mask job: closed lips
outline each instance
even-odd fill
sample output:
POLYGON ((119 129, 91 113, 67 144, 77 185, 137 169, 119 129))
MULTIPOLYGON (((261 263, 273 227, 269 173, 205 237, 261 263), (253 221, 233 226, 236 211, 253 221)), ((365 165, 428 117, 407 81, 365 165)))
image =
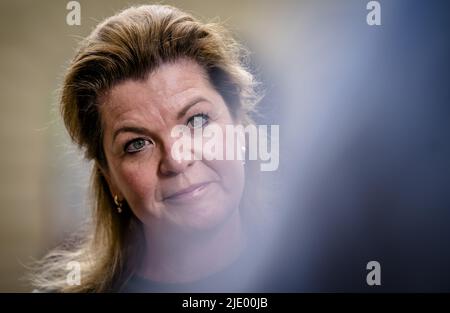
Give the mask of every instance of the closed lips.
POLYGON ((185 197, 183 196, 188 196, 195 193, 196 192, 200 191, 209 185, 212 182, 203 182, 205 183, 194 184, 188 187, 177 191, 170 194, 166 197, 163 199, 166 200, 175 199, 185 197))

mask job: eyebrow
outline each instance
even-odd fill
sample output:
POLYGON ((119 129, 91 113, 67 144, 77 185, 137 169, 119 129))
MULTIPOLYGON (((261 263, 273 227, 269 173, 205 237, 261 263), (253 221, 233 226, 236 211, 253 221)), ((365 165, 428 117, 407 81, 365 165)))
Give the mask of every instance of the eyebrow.
MULTIPOLYGON (((112 142, 114 142, 116 138, 120 133, 125 132, 130 132, 144 135, 149 133, 149 132, 146 128, 142 127, 127 126, 123 126, 114 131, 112 142)), ((202 97, 196 97, 187 103, 177 114, 177 118, 178 120, 185 116, 189 109, 198 103, 204 101, 209 102, 206 98, 202 97)))
POLYGON ((183 109, 177 114, 177 118, 178 120, 185 116, 188 110, 193 106, 200 102, 207 101, 205 102, 209 102, 206 98, 202 97, 197 97, 193 99, 183 107, 183 109))
POLYGON ((118 129, 114 132, 112 142, 114 142, 116 138, 120 133, 125 132, 130 132, 144 135, 149 133, 148 132, 147 129, 142 127, 125 126, 118 129))

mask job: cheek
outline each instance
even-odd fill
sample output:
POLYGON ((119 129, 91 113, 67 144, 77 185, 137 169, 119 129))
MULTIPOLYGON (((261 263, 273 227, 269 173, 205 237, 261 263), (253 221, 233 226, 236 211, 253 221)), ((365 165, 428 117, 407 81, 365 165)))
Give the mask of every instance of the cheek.
POLYGON ((150 163, 144 166, 144 164, 136 162, 123 162, 118 168, 117 175, 119 182, 118 184, 120 189, 124 194, 125 197, 132 208, 136 208, 140 207, 145 203, 154 202, 157 178, 150 163))
POLYGON ((209 166, 221 177, 223 186, 226 192, 231 196, 240 198, 242 194, 245 181, 245 177, 244 168, 242 161, 236 160, 214 160, 209 162, 209 166))
MULTIPOLYGON (((221 177, 223 188, 232 201, 240 200, 243 192, 245 181, 245 174, 243 161, 238 158, 242 151, 241 147, 245 144, 239 136, 235 136, 231 142, 235 144, 227 145, 227 138, 226 125, 234 125, 230 115, 228 114, 214 124, 221 129, 222 134, 221 141, 219 140, 216 144, 221 146, 222 150, 222 160, 218 160, 210 157, 208 161, 203 161, 221 177), (230 153, 234 156, 234 160, 226 160, 227 149, 230 149, 230 153)), ((205 149, 202 155, 205 157, 209 150, 205 149)), ((214 139, 205 138, 205 141, 211 140, 214 143, 214 139)))

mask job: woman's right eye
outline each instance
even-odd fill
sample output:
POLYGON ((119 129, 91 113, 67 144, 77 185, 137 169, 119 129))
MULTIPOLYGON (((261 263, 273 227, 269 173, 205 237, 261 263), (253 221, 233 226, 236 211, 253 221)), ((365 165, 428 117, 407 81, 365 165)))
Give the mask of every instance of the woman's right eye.
POLYGON ((130 153, 135 153, 143 150, 147 146, 151 144, 152 144, 152 142, 148 140, 141 138, 137 138, 139 139, 135 139, 127 143, 124 148, 125 152, 130 153))

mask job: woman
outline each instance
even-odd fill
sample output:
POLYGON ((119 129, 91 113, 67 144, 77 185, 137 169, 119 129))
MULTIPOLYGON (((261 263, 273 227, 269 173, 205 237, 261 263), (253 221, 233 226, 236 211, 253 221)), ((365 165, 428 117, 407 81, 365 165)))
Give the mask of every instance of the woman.
MULTIPOLYGON (((235 291, 236 284, 223 282, 233 274, 229 271, 247 248, 241 208, 245 181, 244 163, 240 160, 209 160, 204 154, 199 158, 175 158, 172 149, 176 139, 171 131, 178 125, 185 125, 193 132, 213 124, 223 129, 228 125, 251 124, 250 114, 257 101, 254 79, 242 64, 243 50, 222 27, 212 24, 204 24, 176 8, 160 5, 150 5, 130 8, 105 20, 82 42, 76 55, 69 67, 62 87, 61 106, 65 125, 73 141, 85 150, 87 159, 93 160, 92 178, 95 206, 92 230, 76 241, 76 246, 55 250, 41 261, 33 282, 38 289, 45 291, 68 292, 143 291, 235 291), (72 261, 80 262, 80 284, 67 284, 67 264, 72 261)), ((200 153, 193 148, 190 154, 200 153)))

